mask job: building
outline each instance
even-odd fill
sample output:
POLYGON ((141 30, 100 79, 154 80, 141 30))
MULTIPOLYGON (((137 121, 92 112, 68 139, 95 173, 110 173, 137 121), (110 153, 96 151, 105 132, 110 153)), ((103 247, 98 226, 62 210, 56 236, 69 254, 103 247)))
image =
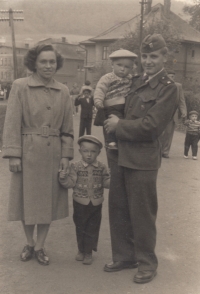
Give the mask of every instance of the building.
POLYGON ((49 38, 40 41, 36 44, 52 44, 57 51, 62 55, 64 59, 64 63, 62 68, 56 73, 55 77, 59 82, 66 83, 67 81, 67 85, 70 89, 75 82, 80 86, 84 83, 85 79, 85 71, 84 66, 85 54, 85 50, 81 49, 78 44, 71 44, 67 42, 65 37, 61 37, 63 38, 60 40, 49 38))
MULTIPOLYGON (((178 80, 183 80, 184 78, 195 79, 200 80, 200 33, 193 28, 185 21, 170 10, 171 4, 171 0, 164 0, 164 5, 159 3, 152 7, 152 0, 147 0, 144 11, 144 27, 150 26, 153 22, 167 20, 165 21, 170 21, 170 25, 177 33, 181 42, 181 48, 177 51, 173 52, 173 68, 177 74, 178 80)), ((87 78, 95 84, 101 75, 110 70, 109 56, 110 52, 110 45, 120 39, 124 39, 124 36, 131 32, 133 32, 137 30, 140 23, 140 15, 137 15, 129 20, 118 24, 112 27, 95 37, 89 39, 79 44, 84 45, 87 53, 85 66, 87 73, 87 78)))
MULTIPOLYGON (((3 84, 12 83, 14 79, 13 57, 13 51, 12 46, 0 45, 0 82, 1 86, 3 84)), ((17 47, 16 50, 17 59, 18 69, 18 76, 21 77, 26 76, 26 70, 24 66, 24 57, 28 49, 26 48, 17 47)))

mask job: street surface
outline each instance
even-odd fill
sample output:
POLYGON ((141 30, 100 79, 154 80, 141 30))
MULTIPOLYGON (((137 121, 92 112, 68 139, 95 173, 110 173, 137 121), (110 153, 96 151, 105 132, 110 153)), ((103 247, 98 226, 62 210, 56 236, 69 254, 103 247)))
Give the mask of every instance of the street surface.
MULTIPOLYGON (((159 209, 157 223, 157 245, 156 250, 159 261, 158 275, 151 283, 140 285, 132 282, 136 269, 129 269, 114 273, 107 273, 103 271, 104 264, 111 261, 111 251, 108 218, 108 190, 105 190, 105 198, 103 210, 103 216, 99 241, 98 253, 94 253, 94 263, 88 266, 74 260, 77 250, 75 235, 75 230, 72 218, 72 211, 71 189, 69 194, 70 208, 70 214, 68 218, 52 223, 46 242, 46 250, 50 258, 50 265, 46 267, 40 265, 33 259, 27 262, 22 262, 18 259, 22 249, 26 242, 20 222, 7 222, 7 210, 10 175, 8 167, 8 160, 0 158, 0 251, 0 294, 103 294, 134 294, 138 293, 149 294, 200 294, 200 288, 200 180, 200 158, 196 161, 183 158, 184 133, 175 132, 173 143, 169 159, 163 159, 162 166, 159 172, 158 187, 159 209)), ((79 115, 74 117, 75 135, 75 160, 80 159, 77 145, 79 122, 79 115)), ((102 131, 101 127, 93 127, 92 134, 97 136, 103 141, 102 131)), ((102 150, 99 160, 106 162, 105 150, 102 150)))

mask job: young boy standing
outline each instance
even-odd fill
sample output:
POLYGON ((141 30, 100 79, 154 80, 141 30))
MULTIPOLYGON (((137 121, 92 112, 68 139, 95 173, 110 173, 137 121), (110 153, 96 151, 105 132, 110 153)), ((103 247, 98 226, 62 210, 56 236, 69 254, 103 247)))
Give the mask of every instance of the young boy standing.
POLYGON ((97 251, 97 247, 100 228, 101 220, 102 203, 104 199, 103 196, 103 188, 109 188, 110 182, 110 176, 106 165, 98 161, 97 158, 100 153, 103 144, 95 137, 91 135, 84 135, 77 140, 80 147, 79 151, 81 155, 81 160, 72 164, 68 175, 61 171, 59 176, 59 180, 62 186, 66 188, 73 188, 73 203, 74 211, 73 218, 76 228, 76 232, 78 248, 78 253, 76 257, 77 262, 82 260, 83 264, 89 265, 93 262, 92 255, 92 251, 97 251))
MULTIPOLYGON (((127 50, 121 49, 112 53, 109 57, 112 63, 113 72, 107 74, 101 77, 101 78, 97 84, 94 94, 94 104, 97 109, 105 108, 105 115, 107 119, 112 113, 113 114, 122 119, 124 118, 124 113, 125 99, 129 92, 132 84, 133 72, 134 62, 137 57, 137 54, 127 50)), ((112 133, 106 136, 106 140, 108 144, 108 149, 117 149, 117 140, 114 134, 112 133)))
POLYGON ((198 112, 196 111, 190 111, 189 114, 189 120, 187 120, 183 123, 187 126, 186 132, 184 154, 184 158, 188 159, 188 154, 190 146, 191 146, 192 150, 192 156, 193 160, 197 160, 198 144, 199 138, 200 122, 198 121, 197 120, 198 116, 198 112))
POLYGON ((77 97, 75 100, 75 106, 81 105, 80 125, 79 132, 79 137, 83 136, 86 130, 87 135, 91 135, 91 129, 93 112, 94 100, 93 101, 92 91, 93 91, 91 87, 89 86, 83 86, 81 92, 77 97))

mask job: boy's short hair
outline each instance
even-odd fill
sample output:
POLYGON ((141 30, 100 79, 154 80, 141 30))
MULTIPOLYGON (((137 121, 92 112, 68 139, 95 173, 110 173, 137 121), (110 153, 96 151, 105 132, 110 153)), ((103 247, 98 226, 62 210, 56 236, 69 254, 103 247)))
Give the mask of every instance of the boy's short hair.
POLYGON ((198 116, 200 114, 196 111, 194 110, 189 112, 189 116, 193 115, 194 114, 198 116))
POLYGON ((83 136, 82 136, 79 138, 77 143, 78 143, 80 146, 82 142, 88 142, 93 143, 97 145, 98 145, 99 148, 102 149, 103 145, 100 140, 96 137, 92 135, 85 135, 83 136))

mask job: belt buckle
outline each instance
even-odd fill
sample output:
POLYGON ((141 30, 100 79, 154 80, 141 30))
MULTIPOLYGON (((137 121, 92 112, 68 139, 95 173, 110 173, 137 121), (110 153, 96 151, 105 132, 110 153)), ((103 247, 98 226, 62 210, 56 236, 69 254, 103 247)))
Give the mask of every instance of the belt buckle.
POLYGON ((42 132, 41 136, 44 137, 49 137, 49 126, 42 126, 42 132))

